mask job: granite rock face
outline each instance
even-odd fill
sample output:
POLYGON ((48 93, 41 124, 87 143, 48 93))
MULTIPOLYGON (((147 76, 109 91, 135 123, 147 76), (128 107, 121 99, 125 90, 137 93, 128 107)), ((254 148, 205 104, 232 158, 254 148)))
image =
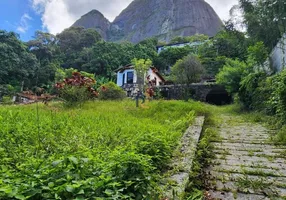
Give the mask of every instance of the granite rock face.
POLYGON ((196 34, 205 34, 211 36, 213 36, 222 29, 222 22, 211 6, 203 0, 134 0, 127 8, 123 10, 119 16, 111 23, 100 13, 97 11, 92 11, 84 16, 72 26, 82 26, 86 28, 94 28, 99 31, 103 38, 109 41, 118 41, 127 40, 135 43, 150 37, 157 37, 159 40, 167 42, 176 36, 190 36, 196 34))
POLYGON ((71 26, 78 27, 91 28, 96 29, 99 34, 105 39, 107 39, 108 35, 107 35, 109 31, 111 24, 108 19, 106 19, 102 13, 96 10, 93 10, 88 13, 84 15, 71 26))

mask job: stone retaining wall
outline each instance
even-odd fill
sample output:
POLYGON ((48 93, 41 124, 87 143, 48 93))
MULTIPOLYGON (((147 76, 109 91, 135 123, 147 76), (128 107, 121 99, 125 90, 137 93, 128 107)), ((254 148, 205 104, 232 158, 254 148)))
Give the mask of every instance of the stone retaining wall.
POLYGON ((162 186, 164 192, 164 196, 166 200, 181 200, 185 192, 185 190, 189 182, 189 175, 191 171, 194 158, 196 153, 197 147, 203 128, 205 118, 204 116, 200 116, 195 118, 193 125, 188 128, 184 134, 181 140, 180 151, 182 156, 178 158, 177 156, 172 162, 171 166, 172 170, 166 173, 169 176, 163 180, 164 184, 162 186))
POLYGON ((202 83, 203 84, 178 85, 169 85, 161 86, 157 87, 160 91, 163 96, 167 99, 172 99, 181 100, 185 99, 192 98, 199 101, 206 102, 206 98, 208 94, 212 91, 224 91, 226 92, 224 87, 220 85, 213 83, 206 84, 202 83))

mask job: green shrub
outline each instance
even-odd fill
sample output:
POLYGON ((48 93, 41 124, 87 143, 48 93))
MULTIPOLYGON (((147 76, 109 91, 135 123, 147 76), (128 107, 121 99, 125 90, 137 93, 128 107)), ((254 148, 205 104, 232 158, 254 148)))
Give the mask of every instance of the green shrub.
POLYGON ((226 90, 231 94, 234 94, 238 92, 240 87, 240 83, 242 79, 247 73, 248 66, 247 65, 245 62, 242 62, 238 60, 227 59, 226 62, 226 63, 217 75, 216 77, 217 83, 218 83, 225 86, 226 90))
POLYGON ((114 83, 112 82, 108 82, 110 83, 105 84, 100 87, 99 94, 99 99, 104 100, 121 100, 125 98, 126 96, 125 92, 118 86, 114 83))
POLYGON ((257 72, 255 73, 251 73, 242 79, 239 90, 238 94, 240 102, 243 104, 244 108, 251 110, 255 110, 264 111, 266 110, 266 103, 271 93, 270 89, 267 85, 266 78, 267 80, 267 75, 263 72, 257 72))
POLYGON ((280 144, 286 144, 286 125, 282 127, 279 131, 277 135, 275 136, 274 141, 280 144))
POLYGON ((3 96, 2 99, 2 104, 5 105, 9 105, 13 104, 13 102, 10 96, 3 96))
POLYGON ((150 199, 150 195, 151 197, 155 191, 153 187, 151 186, 155 186, 151 179, 152 175, 155 169, 151 163, 150 156, 136 153, 134 152, 128 152, 116 151, 112 156, 111 154, 110 160, 113 160, 109 164, 106 169, 109 174, 113 177, 113 181, 117 181, 117 185, 113 190, 114 194, 118 190, 122 191, 122 193, 128 197, 134 197, 131 199, 150 199))
POLYGON ((63 82, 60 82, 55 85, 56 86, 54 87, 58 89, 59 95, 65 102, 67 106, 71 106, 80 105, 84 103, 86 101, 97 96, 97 93, 93 87, 94 87, 96 81, 92 78, 87 77, 78 72, 73 72, 71 77, 69 78, 65 78, 63 82))
POLYGON ((268 105, 272 107, 275 112, 275 113, 282 121, 282 123, 286 123, 286 70, 283 70, 282 72, 274 76, 270 77, 269 78, 269 82, 271 85, 272 90, 271 97, 268 101, 268 105))
POLYGON ((65 86, 64 88, 59 91, 59 95, 64 101, 66 106, 71 107, 69 106, 74 106, 83 104, 85 102, 90 99, 90 97, 89 93, 85 87, 77 86, 65 86))
POLYGON ((162 138, 153 136, 152 134, 146 134, 141 137, 136 145, 136 149, 138 153, 150 156, 153 163, 155 167, 161 170, 165 168, 168 163, 172 151, 171 144, 168 144, 168 142, 162 138))
POLYGON ((285 127, 281 128, 286 122, 286 69, 280 73, 272 76, 267 76, 265 73, 261 72, 252 73, 243 78, 238 94, 240 102, 242 103, 245 108, 256 111, 262 112, 265 114, 272 115, 275 119, 272 124, 277 128, 281 129, 275 138, 279 142, 286 143, 286 131, 285 127))

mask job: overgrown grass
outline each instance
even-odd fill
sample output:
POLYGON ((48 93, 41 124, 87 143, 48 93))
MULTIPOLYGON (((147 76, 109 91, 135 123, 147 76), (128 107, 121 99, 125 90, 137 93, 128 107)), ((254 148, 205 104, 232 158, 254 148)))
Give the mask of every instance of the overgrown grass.
POLYGON ((160 178, 160 174, 168 162, 185 129, 191 124, 193 115, 188 114, 195 111, 196 115, 209 115, 208 106, 195 102, 168 101, 159 101, 148 103, 138 109, 133 101, 111 102, 89 102, 80 108, 67 109, 56 103, 48 106, 40 105, 37 113, 37 105, 19 106, 6 106, 0 107, 0 199, 158 199, 160 194, 156 181, 160 178))

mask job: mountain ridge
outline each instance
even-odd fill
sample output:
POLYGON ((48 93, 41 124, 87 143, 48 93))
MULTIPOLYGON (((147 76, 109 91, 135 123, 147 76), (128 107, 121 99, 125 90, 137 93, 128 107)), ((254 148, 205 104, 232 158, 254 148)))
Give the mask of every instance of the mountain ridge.
POLYGON ((135 43, 139 42, 147 38, 156 37, 161 41, 169 41, 176 36, 190 36, 196 34, 205 34, 211 36, 213 36, 222 29, 222 22, 211 6, 203 0, 135 0, 130 3, 128 7, 123 10, 111 23, 101 12, 95 9, 84 15, 71 26, 81 26, 85 28, 94 28, 100 33, 105 40, 110 41, 122 41, 126 40, 135 43))

